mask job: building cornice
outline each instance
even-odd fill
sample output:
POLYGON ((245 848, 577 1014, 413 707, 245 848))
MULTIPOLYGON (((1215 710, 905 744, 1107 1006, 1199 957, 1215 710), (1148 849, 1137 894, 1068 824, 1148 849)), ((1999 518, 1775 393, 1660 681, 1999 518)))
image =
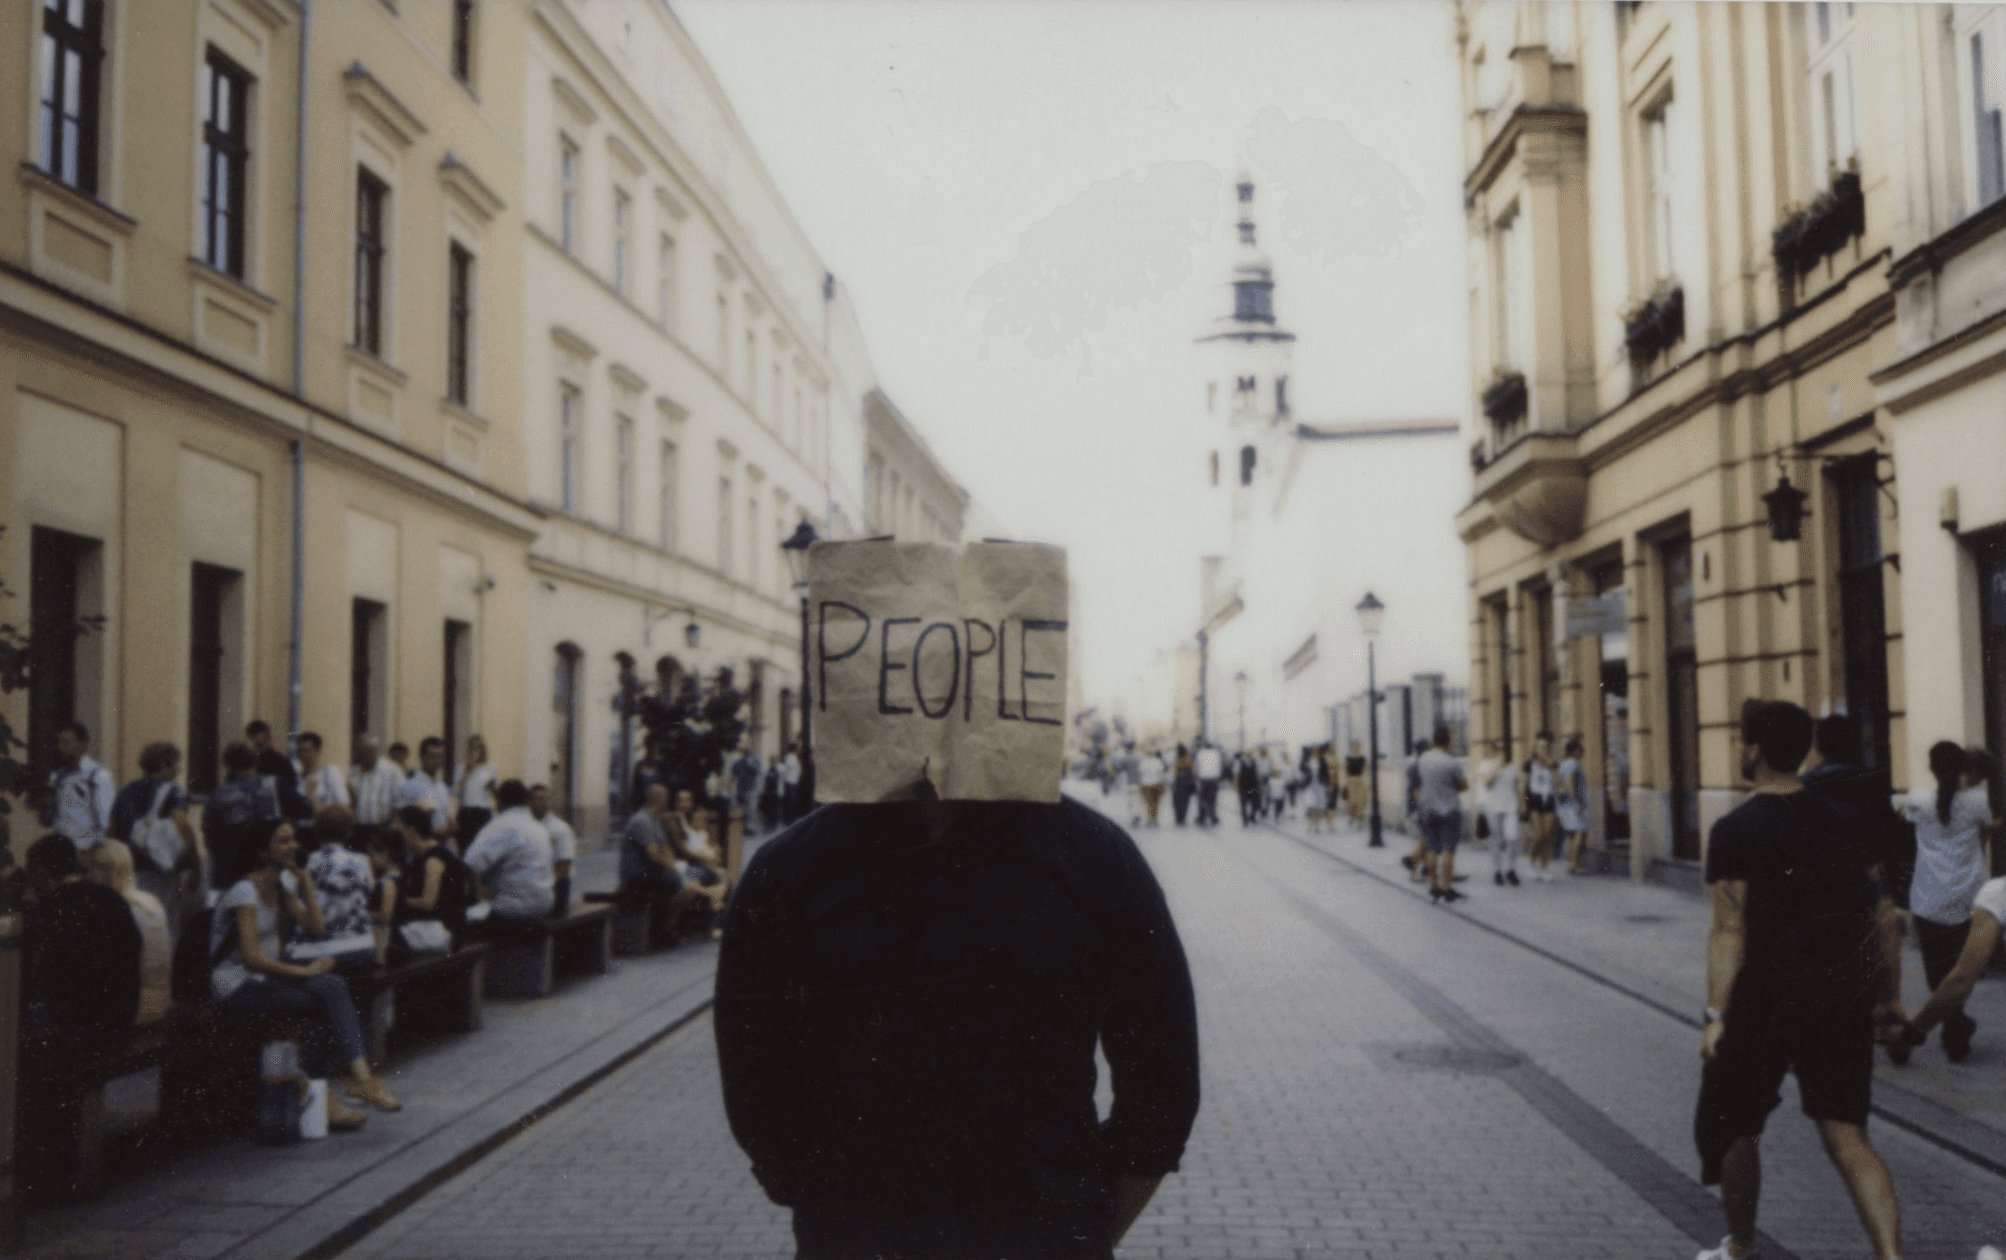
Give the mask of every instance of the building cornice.
POLYGON ((1587 133, 1588 115, 1578 107, 1553 105, 1536 107, 1520 105, 1500 129, 1465 179, 1463 189, 1467 205, 1476 195, 1490 186, 1511 156, 1520 138, 1531 133, 1583 138, 1587 133))
POLYGON ((494 216, 506 209, 506 202, 452 151, 448 151, 439 163, 438 172, 442 185, 457 201, 483 225, 491 222, 494 216))
POLYGON ((429 128, 357 59, 343 73, 344 89, 350 101, 370 113, 387 133, 402 147, 407 147, 419 136, 426 134, 429 128))
POLYGON ((343 415, 192 346, 133 317, 106 308, 0 260, 0 326, 13 321, 34 334, 76 339, 95 361, 181 397, 217 409, 263 435, 308 442, 311 454, 344 456, 379 477, 388 476, 431 501, 527 539, 537 536, 543 515, 539 509, 432 456, 414 450, 343 415))
POLYGON ((1960 221, 1935 237, 1896 259, 1889 265, 1888 280, 1891 288, 1900 289, 1912 283, 1926 273, 1935 273, 1956 257, 1998 233, 2006 230, 2006 198, 2001 198, 1960 221))

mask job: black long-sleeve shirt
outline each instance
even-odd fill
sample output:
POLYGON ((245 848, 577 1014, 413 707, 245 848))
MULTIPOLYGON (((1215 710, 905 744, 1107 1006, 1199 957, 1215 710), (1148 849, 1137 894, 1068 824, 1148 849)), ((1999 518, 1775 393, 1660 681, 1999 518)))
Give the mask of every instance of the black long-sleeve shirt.
POLYGON ((1131 838, 1100 815, 1072 802, 955 804, 946 835, 932 842, 913 804, 826 806, 759 851, 731 902, 717 974, 715 1019, 726 1107, 734 1133, 771 1198, 804 1214, 852 1220, 1009 1220, 1015 1255, 1042 1251, 1040 1222, 1049 1227, 1052 1253, 1111 1220, 1114 1175, 1158 1176, 1176 1169, 1199 1103, 1196 1014, 1186 960, 1158 883, 1131 838), (1115 1101, 1104 1124, 1094 1108, 1097 1039, 1110 1066, 1115 1101))

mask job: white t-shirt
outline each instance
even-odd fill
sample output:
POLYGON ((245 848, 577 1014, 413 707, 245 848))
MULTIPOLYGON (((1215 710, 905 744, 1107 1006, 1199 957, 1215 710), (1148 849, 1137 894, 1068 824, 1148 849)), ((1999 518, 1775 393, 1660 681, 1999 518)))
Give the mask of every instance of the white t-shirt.
POLYGON ((1968 919, 1975 896, 1988 875, 1982 838, 1984 826, 1991 820, 1987 790, 1981 786, 1962 790, 1953 797, 1948 824, 1940 821, 1934 789, 1918 788, 1904 799, 1903 816, 1914 825, 1917 848, 1916 865, 1910 893, 1910 913, 1935 923, 1954 926, 1968 919))
POLYGON ((303 776, 302 791, 311 804, 318 808, 334 805, 349 806, 351 802, 346 782, 340 768, 332 764, 322 763, 311 774, 303 776))
POLYGON ((2006 877, 1998 877, 1990 880, 1982 885, 1974 900, 1974 909, 1983 910, 1991 916, 1999 924, 2006 925, 2006 877))
POLYGON ((464 855, 465 864, 491 888, 494 913, 508 918, 535 919, 548 914, 554 903, 553 857, 548 833, 527 808, 520 806, 504 811, 483 827, 464 855))
POLYGON ((493 809, 489 791, 496 778, 494 768, 488 762, 462 770, 457 789, 458 806, 467 809, 493 809))
POLYGON ((554 862, 575 862, 577 839, 574 831, 567 822, 554 813, 549 813, 539 820, 549 835, 552 848, 552 858, 554 862))
POLYGON ((1161 786, 1165 776, 1165 768, 1161 759, 1153 754, 1141 759, 1138 770, 1140 784, 1146 786, 1161 786))
POLYGON ((1197 776, 1201 779, 1215 780, 1221 777, 1222 769, 1222 759, 1219 750, 1208 745, 1196 754, 1195 769, 1197 776))
MULTIPOLYGON (((277 930, 279 905, 265 906, 255 886, 247 877, 232 885, 220 898, 211 916, 209 949, 211 958, 216 959, 225 941, 238 932, 236 908, 248 905, 257 909, 257 928, 261 951, 269 959, 281 958, 281 946, 277 930)), ((232 946, 222 958, 214 963, 211 973, 211 994, 218 1000, 225 999, 245 984, 265 981, 265 974, 247 968, 240 947, 232 946)), ((298 885, 290 872, 281 872, 282 896, 298 894, 298 885)))
POLYGON ((1478 773, 1483 808, 1489 813, 1514 813, 1517 809, 1519 768, 1513 763, 1500 763, 1494 759, 1484 762, 1478 773))

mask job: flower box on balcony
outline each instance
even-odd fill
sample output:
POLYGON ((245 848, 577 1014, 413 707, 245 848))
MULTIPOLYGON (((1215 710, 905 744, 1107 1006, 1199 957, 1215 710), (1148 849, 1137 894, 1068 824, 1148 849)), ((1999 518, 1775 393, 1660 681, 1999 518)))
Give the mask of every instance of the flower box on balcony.
POLYGON ((1849 169, 1836 175, 1831 185, 1808 205, 1798 209, 1772 232, 1772 250, 1779 276, 1793 280, 1813 270, 1824 259, 1844 248, 1848 242, 1864 233, 1864 200, 1859 173, 1849 169))
POLYGON ((1642 303, 1624 313, 1625 343, 1634 366, 1647 366, 1660 355, 1671 349, 1685 334, 1683 289, 1679 285, 1667 284, 1642 303))
POLYGON ((1481 404, 1485 415, 1498 427, 1505 428, 1525 415, 1527 408, 1527 389, 1524 375, 1516 370, 1498 374, 1484 390, 1481 396, 1481 404))

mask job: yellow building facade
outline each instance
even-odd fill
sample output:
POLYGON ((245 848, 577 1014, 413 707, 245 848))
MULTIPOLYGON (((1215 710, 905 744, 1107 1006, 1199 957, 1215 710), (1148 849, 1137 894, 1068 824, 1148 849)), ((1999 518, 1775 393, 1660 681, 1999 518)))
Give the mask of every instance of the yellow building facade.
POLYGON ((23 595, 9 618, 34 632, 36 684, 9 712, 46 766, 57 725, 76 718, 92 728, 94 754, 127 780, 145 743, 167 739, 186 750, 191 785, 214 782, 217 752, 253 718, 320 733, 337 761, 362 730, 388 740, 487 730, 499 765, 520 763, 526 560, 540 517, 525 501, 526 463, 519 428, 520 262, 518 221, 521 15, 517 5, 309 5, 263 0, 67 0, 6 6, 0 30, 11 91, 0 95, 0 131, 12 159, 0 206, 0 457, 8 583, 23 595))
POLYGON ((1888 268, 1902 193, 1902 6, 1830 4, 1460 4, 1456 15, 1463 84, 1474 419, 1471 498, 1457 521, 1468 552, 1472 655, 1469 718, 1472 746, 1494 740, 1522 762, 1538 732, 1583 740, 1593 808, 1592 842, 1608 867, 1681 881, 1695 879, 1709 826, 1742 798, 1737 723, 1744 699, 1771 696, 1850 718, 1868 759, 1905 787, 1910 767, 1900 523, 1892 420, 1878 402, 1874 373, 1896 355, 1896 303, 1888 268), (1770 517, 1802 504, 1797 537, 1770 517))

